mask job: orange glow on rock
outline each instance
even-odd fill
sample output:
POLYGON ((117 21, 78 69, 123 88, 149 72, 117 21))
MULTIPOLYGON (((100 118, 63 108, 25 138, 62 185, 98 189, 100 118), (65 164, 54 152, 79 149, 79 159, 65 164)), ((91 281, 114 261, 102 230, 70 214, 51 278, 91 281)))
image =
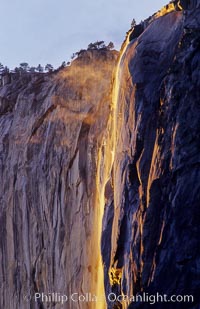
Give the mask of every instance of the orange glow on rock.
MULTIPOLYGON (((169 4, 165 6, 155 14, 155 18, 158 18, 167 14, 171 12, 176 11, 176 7, 174 3, 169 3, 169 4)), ((177 6, 179 10, 182 10, 182 5, 181 7, 180 1, 178 1, 177 6)))

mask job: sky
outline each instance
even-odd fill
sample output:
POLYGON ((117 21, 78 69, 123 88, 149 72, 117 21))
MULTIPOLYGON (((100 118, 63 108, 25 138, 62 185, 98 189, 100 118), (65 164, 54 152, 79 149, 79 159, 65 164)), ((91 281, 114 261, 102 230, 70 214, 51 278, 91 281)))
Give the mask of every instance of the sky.
POLYGON ((32 67, 40 64, 44 65, 50 63, 57 67, 64 61, 69 61, 72 54, 81 49, 87 48, 88 44, 101 39, 107 43, 113 41, 118 50, 125 37, 126 31, 128 31, 133 17, 138 22, 150 16, 169 1, 165 0, 78 0, 0 0, 1 15, 0 22, 0 62, 8 66, 12 69, 17 66, 22 62, 28 62, 32 67))

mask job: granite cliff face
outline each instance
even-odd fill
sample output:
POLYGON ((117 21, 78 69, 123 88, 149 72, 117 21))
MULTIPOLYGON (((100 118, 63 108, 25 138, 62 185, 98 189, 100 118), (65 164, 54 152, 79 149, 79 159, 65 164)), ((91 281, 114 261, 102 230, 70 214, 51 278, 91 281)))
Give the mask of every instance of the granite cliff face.
MULTIPOLYGON (((24 297, 39 292, 50 293, 54 292, 69 295, 74 292, 80 293, 103 291, 103 281, 95 278, 103 275, 100 254, 101 213, 98 204, 99 165, 101 160, 103 165, 104 156, 102 152, 105 147, 104 138, 109 139, 109 131, 105 130, 110 127, 111 93, 112 76, 118 56, 118 52, 112 51, 87 51, 68 67, 53 75, 25 75, 20 78, 8 83, 0 89, 0 166, 1 226, 0 256, 1 308, 60 308, 61 304, 42 304, 41 300, 28 302, 24 297)), ((91 304, 80 304, 76 303, 65 304, 64 308, 93 308, 91 304)))
MULTIPOLYGON (((200 196, 199 192, 200 186, 200 158, 199 154, 200 144, 199 134, 200 128, 199 116, 200 80, 199 70, 200 66, 200 8, 183 11, 173 11, 168 14, 161 16, 164 9, 149 23, 138 37, 134 37, 134 31, 130 35, 131 41, 128 45, 122 57, 118 76, 119 84, 117 91, 117 120, 115 162, 113 169, 114 190, 106 206, 103 223, 102 246, 102 252, 104 264, 106 294, 113 292, 119 295, 135 295, 145 292, 150 294, 185 295, 192 294, 195 298, 195 303, 184 303, 168 304, 168 308, 199 308, 200 256, 200 244, 199 240, 200 228, 200 196)), ((108 302, 108 308, 145 308, 149 308, 149 304, 140 304, 118 301, 114 304, 108 302)), ((152 307, 160 309, 165 305, 160 303, 152 307)))
MULTIPOLYGON (((0 218, 1 222, 0 261, 1 308, 31 309, 48 308, 84 309, 149 308, 149 304, 124 301, 113 302, 69 301, 62 306, 54 300, 48 303, 39 299, 35 302, 34 293, 84 294, 88 292, 97 296, 108 295, 112 292, 118 295, 134 295, 142 293, 176 295, 192 294, 196 298, 194 303, 173 303, 166 307, 178 309, 199 309, 200 257, 199 247, 200 221, 200 180, 199 157, 200 141, 199 137, 200 125, 199 119, 200 111, 200 14, 199 1, 175 1, 129 32, 120 54, 118 65, 118 53, 114 51, 86 51, 68 67, 54 74, 25 75, 18 78, 5 79, 0 89, 0 218)), ((165 304, 154 304, 153 309, 165 308, 165 304)))

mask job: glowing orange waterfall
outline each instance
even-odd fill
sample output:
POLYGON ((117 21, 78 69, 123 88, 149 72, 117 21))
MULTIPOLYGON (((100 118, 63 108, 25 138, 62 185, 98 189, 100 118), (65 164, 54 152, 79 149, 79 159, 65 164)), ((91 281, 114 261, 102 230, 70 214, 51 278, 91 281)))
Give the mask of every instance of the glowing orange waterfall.
MULTIPOLYGON (((105 202, 105 188, 107 183, 111 178, 111 173, 113 166, 115 156, 116 146, 116 133, 117 127, 116 125, 117 113, 118 95, 120 87, 120 74, 121 62, 125 51, 129 43, 130 32, 129 32, 120 52, 120 56, 117 67, 116 69, 112 94, 112 104, 106 132, 102 138, 101 144, 99 148, 97 160, 97 166, 96 189, 97 194, 96 197, 96 206, 98 210, 97 217, 97 226, 99 255, 97 269, 98 278, 96 295, 102 298, 105 294, 104 289, 104 280, 103 267, 101 253, 101 244, 102 224, 105 202)), ((107 307, 105 301, 101 301, 96 304, 96 308, 103 309, 107 307)))
POLYGON ((116 128, 117 120, 118 102, 118 101, 120 86, 120 79, 121 67, 122 59, 129 43, 130 35, 132 31, 131 29, 127 34, 126 40, 124 42, 121 49, 118 64, 116 70, 114 83, 112 95, 112 106, 113 110, 112 114, 113 120, 113 132, 112 136, 113 142, 113 163, 116 150, 116 145, 117 127, 116 128))

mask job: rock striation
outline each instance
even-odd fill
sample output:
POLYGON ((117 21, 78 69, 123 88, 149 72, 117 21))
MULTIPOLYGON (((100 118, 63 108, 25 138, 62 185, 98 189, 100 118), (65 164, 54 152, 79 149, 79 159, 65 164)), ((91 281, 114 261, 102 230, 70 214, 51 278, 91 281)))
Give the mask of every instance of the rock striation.
MULTIPOLYGON (((0 89, 0 227, 1 231, 0 235, 0 307, 9 309, 48 308, 60 308, 60 303, 53 302, 46 304, 39 300, 26 301, 26 297, 32 296, 36 293, 57 293, 68 295, 75 293, 96 293, 97 289, 103 289, 103 279, 100 287, 97 278, 102 272, 100 252, 101 214, 98 206, 97 195, 99 180, 97 176, 99 154, 104 146, 103 142, 110 119, 112 76, 118 57, 118 51, 94 51, 85 52, 68 67, 54 74, 26 74, 16 79, 9 78, 0 89)), ((61 308, 93 308, 90 303, 68 303, 61 308)))
MULTIPOLYGON (((120 68, 118 77, 119 81, 117 100, 116 150, 113 171, 113 178, 114 188, 109 201, 106 205, 103 222, 102 245, 106 294, 113 293, 117 295, 133 295, 145 293, 156 295, 156 293, 171 295, 194 295, 194 302, 167 304, 169 308, 189 308, 198 309, 200 305, 199 293, 200 273, 200 243, 199 239, 200 229, 200 196, 199 192, 200 174, 200 140, 199 136, 200 126, 199 118, 200 112, 199 100, 200 96, 200 77, 199 73, 200 63, 200 51, 199 47, 200 37, 200 8, 190 7, 191 11, 174 10, 166 14, 158 14, 146 23, 144 31, 137 37, 133 31, 130 35, 131 40, 121 58, 120 68)), ((143 303, 131 303, 128 299, 124 301, 108 302, 108 308, 150 308, 151 304, 143 303)), ((153 308, 165 308, 164 304, 156 303, 153 308)))
POLYGON ((166 308, 183 309, 199 309, 200 263, 200 153, 200 104, 200 13, 199 0, 189 1, 180 0, 171 2, 155 14, 127 33, 120 55, 115 51, 85 51, 66 68, 52 74, 25 74, 17 78, 11 76, 4 78, 0 87, 0 259, 0 307, 11 309, 35 309, 58 308, 73 309, 164 308, 166 304, 133 303, 129 297, 143 294, 193 295, 194 302, 168 303, 166 308), (81 295, 91 294, 101 298, 105 294, 105 301, 92 301, 90 296, 84 301, 68 301, 62 305, 55 298, 48 302, 33 298, 35 293, 55 293, 68 296, 77 293, 81 295), (129 296, 125 300, 121 297, 114 302, 107 298, 110 293, 129 296))

